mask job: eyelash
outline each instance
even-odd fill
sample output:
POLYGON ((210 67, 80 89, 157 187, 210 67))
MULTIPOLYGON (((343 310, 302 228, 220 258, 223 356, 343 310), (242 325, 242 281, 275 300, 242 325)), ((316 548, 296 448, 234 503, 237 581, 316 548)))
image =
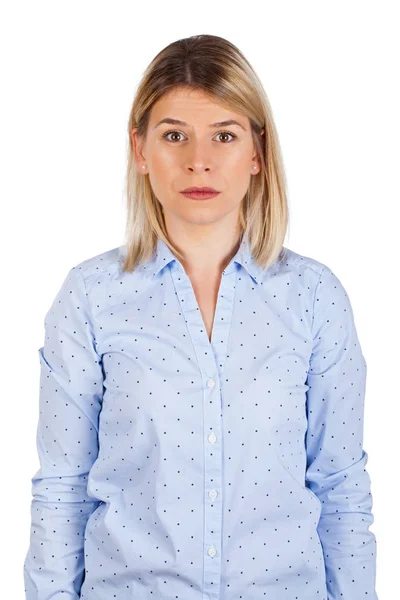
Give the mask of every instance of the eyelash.
MULTIPOLYGON (((173 133, 177 133, 182 136, 181 132, 180 132, 176 130, 169 130, 162 134, 161 138, 166 138, 169 134, 173 133)), ((233 140, 237 138, 237 135, 231 132, 223 130, 224 131, 220 131, 216 134, 217 136, 223 133, 232 136, 233 140)), ((166 140, 173 144, 177 143, 176 141, 168 140, 166 140)), ((230 143, 228 142, 222 142, 225 143, 230 143)))

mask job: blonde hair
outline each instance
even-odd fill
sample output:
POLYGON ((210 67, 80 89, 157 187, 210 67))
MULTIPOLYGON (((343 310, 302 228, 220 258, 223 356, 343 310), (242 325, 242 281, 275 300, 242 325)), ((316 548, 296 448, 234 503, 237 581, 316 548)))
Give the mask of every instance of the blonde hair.
POLYGON ((150 259, 155 249, 159 236, 179 259, 184 258, 169 238, 165 224, 163 210, 151 187, 148 175, 137 173, 131 132, 134 128, 145 139, 152 106, 166 93, 177 87, 201 90, 218 103, 227 106, 232 110, 249 118, 253 140, 260 160, 261 169, 257 175, 252 175, 249 187, 240 205, 239 227, 246 234, 254 260, 265 270, 280 256, 284 257, 286 249, 283 245, 288 225, 288 210, 285 174, 279 141, 269 102, 260 80, 247 60, 236 46, 222 37, 202 34, 175 41, 167 46, 156 55, 145 71, 136 93, 130 113, 128 125, 129 143, 126 179, 127 216, 125 238, 125 255, 122 267, 123 271, 131 271, 139 264, 150 259))

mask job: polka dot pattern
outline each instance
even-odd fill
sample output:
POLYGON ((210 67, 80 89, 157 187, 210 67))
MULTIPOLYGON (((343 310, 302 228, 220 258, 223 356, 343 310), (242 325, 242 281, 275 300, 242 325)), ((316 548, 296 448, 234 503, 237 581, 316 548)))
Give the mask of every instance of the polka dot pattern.
POLYGON ((24 563, 26 600, 340 600, 375 600, 376 540, 369 527, 373 523, 371 485, 366 466, 368 456, 363 447, 363 417, 367 366, 358 339, 349 297, 336 275, 323 263, 288 250, 266 271, 254 262, 245 236, 237 252, 222 273, 211 339, 207 334, 192 284, 179 261, 160 238, 152 258, 130 273, 122 273, 125 245, 92 257, 70 268, 45 317, 45 338, 39 354, 41 372, 37 448, 41 466, 32 479, 30 544, 24 563))

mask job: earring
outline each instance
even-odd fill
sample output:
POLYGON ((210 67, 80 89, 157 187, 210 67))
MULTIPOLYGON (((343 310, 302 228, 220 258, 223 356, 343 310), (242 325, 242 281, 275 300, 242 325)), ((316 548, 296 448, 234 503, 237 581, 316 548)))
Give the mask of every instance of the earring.
POLYGON ((146 167, 146 165, 142 165, 142 168, 145 169, 146 167))

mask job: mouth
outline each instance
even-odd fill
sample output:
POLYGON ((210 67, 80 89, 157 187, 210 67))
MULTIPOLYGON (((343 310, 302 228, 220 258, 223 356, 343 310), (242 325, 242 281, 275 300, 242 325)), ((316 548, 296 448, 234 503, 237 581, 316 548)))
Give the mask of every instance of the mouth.
POLYGON ((183 189, 180 193, 189 198, 197 200, 202 200, 210 198, 217 196, 220 192, 219 191, 209 187, 191 187, 184 190, 183 189))

